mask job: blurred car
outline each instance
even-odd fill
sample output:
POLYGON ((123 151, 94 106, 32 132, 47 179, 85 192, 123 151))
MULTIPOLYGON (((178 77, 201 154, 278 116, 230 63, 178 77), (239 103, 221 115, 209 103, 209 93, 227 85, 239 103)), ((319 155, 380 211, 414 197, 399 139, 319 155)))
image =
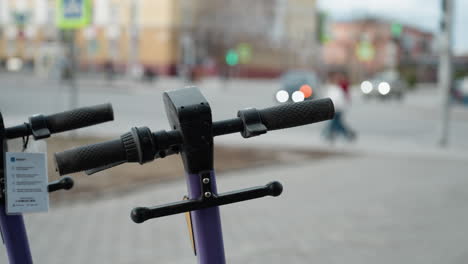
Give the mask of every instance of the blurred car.
POLYGON ((403 97, 406 89, 406 85, 404 81, 400 79, 398 73, 393 71, 381 72, 383 73, 378 74, 373 78, 362 82, 360 87, 362 93, 365 98, 373 97, 383 99, 392 99, 390 98, 401 100, 403 97))
POLYGON ((453 91, 453 97, 455 101, 463 104, 468 105, 468 77, 465 77, 461 79, 456 81, 455 84, 453 91))
POLYGON ((20 71, 23 67, 24 64, 22 59, 17 57, 13 57, 8 59, 7 59, 6 63, 6 67, 8 71, 15 72, 20 71))
POLYGON ((298 102, 311 99, 317 97, 317 91, 316 91, 320 84, 319 78, 317 76, 314 72, 303 70, 293 70, 285 72, 280 78, 281 88, 275 94, 275 98, 277 102, 281 103, 292 102, 298 102))

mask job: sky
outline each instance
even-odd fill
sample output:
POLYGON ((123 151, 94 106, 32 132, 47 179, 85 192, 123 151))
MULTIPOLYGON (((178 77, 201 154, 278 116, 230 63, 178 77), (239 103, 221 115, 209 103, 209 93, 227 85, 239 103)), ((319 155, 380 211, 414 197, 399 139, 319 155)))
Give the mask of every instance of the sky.
MULTIPOLYGON (((435 33, 438 32, 441 15, 441 4, 442 0, 353 0, 318 0, 320 8, 328 13, 334 19, 343 19, 350 18, 357 15, 369 15, 382 16, 386 18, 393 19, 398 22, 414 25, 435 33)), ((456 54, 468 54, 468 16, 465 14, 468 9, 468 0, 455 0, 454 29, 454 50, 456 54)))

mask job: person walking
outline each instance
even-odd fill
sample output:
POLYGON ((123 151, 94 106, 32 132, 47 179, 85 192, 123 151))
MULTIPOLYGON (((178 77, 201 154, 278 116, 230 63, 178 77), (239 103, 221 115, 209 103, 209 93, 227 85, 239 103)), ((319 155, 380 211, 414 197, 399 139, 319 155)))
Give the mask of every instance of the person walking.
POLYGON ((349 104, 350 103, 351 103, 350 84, 350 82, 347 73, 343 71, 339 71, 341 72, 338 72, 338 79, 339 77, 338 83, 345 95, 345 97, 349 104))
POLYGON ((348 140, 351 141, 355 140, 357 134, 344 123, 344 114, 347 109, 349 105, 349 97, 348 90, 340 85, 348 81, 343 79, 343 74, 336 71, 332 71, 328 73, 327 82, 325 86, 325 90, 327 91, 327 96, 333 101, 335 109, 335 115, 333 120, 329 121, 328 125, 325 129, 325 138, 331 142, 335 140, 337 136, 342 135, 348 140))

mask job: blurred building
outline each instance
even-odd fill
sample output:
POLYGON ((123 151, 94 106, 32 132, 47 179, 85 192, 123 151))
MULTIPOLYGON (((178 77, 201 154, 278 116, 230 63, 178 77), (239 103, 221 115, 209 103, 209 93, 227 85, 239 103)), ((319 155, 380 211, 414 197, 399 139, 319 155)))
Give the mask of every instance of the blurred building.
POLYGON ((285 69, 293 67, 313 67, 318 48, 315 40, 316 2, 308 0, 258 0, 249 2, 229 0, 101 0, 94 8, 95 17, 93 25, 83 30, 80 39, 80 47, 85 51, 86 65, 102 65, 108 60, 113 60, 124 68, 133 57, 147 69, 162 74, 174 74, 178 69, 199 68, 209 74, 223 71, 228 67, 231 73, 243 76, 276 76, 285 69), (234 51, 238 61, 233 65, 227 66, 226 57, 229 51, 234 51))
POLYGON ((234 65, 236 73, 245 76, 274 76, 289 68, 312 68, 318 64, 319 51, 316 38, 317 12, 316 1, 306 0, 265 0, 245 1, 223 0, 195 0, 191 1, 182 1, 181 9, 183 46, 183 57, 194 58, 199 63, 208 58, 215 60, 222 71, 231 70, 234 65), (238 56, 238 62, 234 64, 225 59, 229 52, 238 56))
POLYGON ((32 63, 37 55, 37 51, 42 49, 42 44, 52 41, 56 38, 57 31, 54 28, 54 19, 51 15, 52 9, 51 1, 47 0, 0 0, 0 59, 4 64, 7 58, 15 57, 20 58, 28 64, 32 63))
POLYGON ((426 60, 435 56, 434 42, 434 38, 433 34, 412 26, 392 22, 383 19, 369 18, 350 20, 330 24, 331 38, 324 46, 324 60, 327 65, 341 66, 347 68, 351 73, 355 80, 363 78, 376 73, 390 69, 394 69, 405 70, 405 65, 418 68, 415 76, 434 75, 433 70, 427 65, 426 60))
MULTIPOLYGON (((301 67, 313 67, 317 62, 318 53, 316 37, 316 0, 265 0, 245 1, 223 0, 93 0, 93 16, 91 26, 76 31, 76 41, 78 48, 80 64, 83 68, 100 68, 111 62, 117 67, 124 69, 133 64, 139 64, 152 71, 162 74, 173 74, 179 69, 198 67, 212 73, 219 72, 227 67, 236 74, 247 76, 273 76, 288 68, 301 67), (227 66, 226 55, 230 52, 237 57, 236 65, 227 66)), ((38 47, 59 41, 59 31, 54 24, 55 0, 0 0, 0 23, 1 27, 0 58, 17 57, 32 60, 38 47)))

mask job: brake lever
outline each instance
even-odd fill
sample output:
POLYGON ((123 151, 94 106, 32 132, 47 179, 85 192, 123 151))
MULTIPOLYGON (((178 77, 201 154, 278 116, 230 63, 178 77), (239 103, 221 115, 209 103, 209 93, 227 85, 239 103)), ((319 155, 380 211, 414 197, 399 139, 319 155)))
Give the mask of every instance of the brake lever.
POLYGON ((127 161, 122 161, 114 163, 99 167, 88 170, 87 170, 84 172, 88 175, 91 175, 104 170, 109 169, 113 167, 115 167, 122 164, 126 162, 127 161))
MULTIPOLYGON (((90 175, 94 174, 101 171, 112 168, 127 162, 128 161, 122 161, 120 162, 114 163, 96 168, 95 168, 88 170, 85 171, 85 174, 90 175)), ((176 150, 168 150, 166 151, 162 151, 156 154, 155 157, 156 158, 163 158, 169 155, 176 154, 177 154, 180 152, 176 150)))
MULTIPOLYGON (((86 175, 91 175, 99 172, 105 170, 115 167, 124 163, 126 163, 126 161, 122 161, 120 162, 112 163, 107 165, 87 170, 85 172, 86 175)), ((161 152, 157 154, 156 154, 155 158, 164 158, 165 156, 177 153, 179 152, 168 151, 166 152, 161 152)))
POLYGON ((170 155, 177 154, 180 152, 179 149, 173 148, 169 149, 160 151, 155 154, 155 159, 161 158, 165 158, 165 157, 170 155))
MULTIPOLYGON (((103 166, 84 171, 87 175, 91 175, 104 170, 120 165, 129 161, 122 161, 114 163, 113 163, 103 166)), ((171 148, 166 150, 161 151, 155 154, 155 159, 159 158, 163 158, 170 155, 177 154, 181 151, 176 147, 175 146, 171 148)), ((144 163, 139 163, 142 164, 144 163)))

